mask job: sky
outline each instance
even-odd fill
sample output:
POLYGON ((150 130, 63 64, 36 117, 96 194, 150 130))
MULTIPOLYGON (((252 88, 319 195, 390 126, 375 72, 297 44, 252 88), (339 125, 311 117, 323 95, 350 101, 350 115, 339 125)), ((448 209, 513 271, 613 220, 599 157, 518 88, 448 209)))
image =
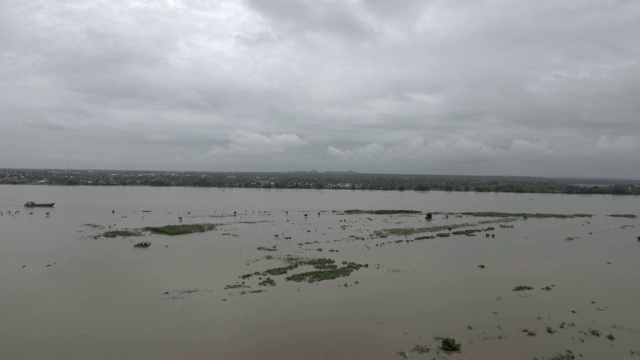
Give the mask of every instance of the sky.
POLYGON ((423 1, 351 0, 144 0, 0 0, 0 168, 40 168, 229 171, 347 171, 387 173, 613 178, 640 179, 640 1, 586 0, 427 0, 423 1))

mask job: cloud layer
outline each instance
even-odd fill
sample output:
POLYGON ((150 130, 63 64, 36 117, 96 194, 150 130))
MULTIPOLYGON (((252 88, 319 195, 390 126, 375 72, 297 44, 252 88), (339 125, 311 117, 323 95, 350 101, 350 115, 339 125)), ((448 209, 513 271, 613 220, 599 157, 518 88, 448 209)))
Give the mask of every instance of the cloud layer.
POLYGON ((401 4, 381 0, 319 1, 304 0, 242 1, 92 1, 6 0, 0 13, 0 167, 59 167, 235 171, 346 170, 372 172, 530 175, 640 178, 640 101, 640 50, 636 39, 640 29, 640 3, 627 1, 406 1, 401 4))

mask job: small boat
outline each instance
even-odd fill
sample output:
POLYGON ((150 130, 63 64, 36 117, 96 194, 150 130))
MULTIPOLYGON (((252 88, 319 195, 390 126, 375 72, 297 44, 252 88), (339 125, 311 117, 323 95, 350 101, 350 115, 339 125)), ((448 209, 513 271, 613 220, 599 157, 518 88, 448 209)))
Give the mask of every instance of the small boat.
POLYGON ((55 203, 36 203, 32 201, 27 201, 24 206, 27 207, 53 207, 55 203))

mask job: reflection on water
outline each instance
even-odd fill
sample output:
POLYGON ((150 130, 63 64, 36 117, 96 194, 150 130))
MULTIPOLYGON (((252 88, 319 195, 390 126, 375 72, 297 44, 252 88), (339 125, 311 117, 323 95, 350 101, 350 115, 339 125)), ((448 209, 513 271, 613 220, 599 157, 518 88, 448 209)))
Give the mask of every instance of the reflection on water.
POLYGON ((400 358, 399 351, 418 358, 447 358, 447 353, 437 353, 438 337, 452 337, 462 343, 462 351, 456 358, 515 358, 550 357, 568 349, 587 358, 629 357, 632 351, 639 351, 640 312, 636 311, 640 296, 637 274, 640 269, 640 226, 637 219, 613 218, 608 214, 640 213, 637 197, 413 192, 87 187, 0 186, 0 275, 1 295, 0 358, 400 358), (509 223, 479 224, 476 228, 495 228, 472 236, 456 235, 415 240, 430 233, 377 237, 375 230, 457 225, 497 219, 438 214, 428 223, 422 214, 372 215, 343 215, 343 210, 354 209, 411 209, 426 212, 494 211, 527 213, 594 214, 591 218, 518 219, 509 223), (303 259, 330 258, 341 268, 343 261, 369 265, 337 279, 314 283, 286 281, 291 273, 316 270, 306 264, 283 275, 264 275, 265 270, 287 266, 284 255, 303 259), (148 234, 141 237, 99 237, 104 231, 193 223, 219 223, 214 231, 172 237, 148 234), (24 208, 25 201, 57 202, 54 209, 24 208), (417 344, 429 347, 430 353, 411 352, 417 344), (152 243, 147 249, 133 248, 140 240, 152 243), (533 290, 512 291, 518 285, 532 286, 533 290), (259 286, 267 276, 276 286, 259 286), (244 279, 239 276, 257 273, 244 279))

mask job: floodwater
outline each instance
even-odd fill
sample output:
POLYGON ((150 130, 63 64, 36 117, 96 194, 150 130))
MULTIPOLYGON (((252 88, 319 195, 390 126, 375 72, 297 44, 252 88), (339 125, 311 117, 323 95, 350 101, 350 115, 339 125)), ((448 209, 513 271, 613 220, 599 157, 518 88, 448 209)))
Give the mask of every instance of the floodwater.
POLYGON ((550 358, 568 349, 584 358, 640 358, 640 241, 640 221, 635 218, 613 218, 608 214, 640 214, 640 198, 630 197, 477 193, 221 189, 106 187, 0 186, 0 359, 143 359, 402 359, 405 355, 417 359, 550 358), (346 277, 312 283, 287 281, 287 275, 256 276, 243 280, 239 276, 287 265, 282 259, 286 255, 368 264, 346 277), (100 237, 107 230, 140 229, 151 225, 219 223, 215 231, 175 236, 148 234, 140 237, 100 237), (429 234, 375 236, 376 230, 465 224, 478 224, 472 229, 496 228, 469 236, 462 235, 410 241, 429 234), (501 223, 479 224, 488 218, 443 213, 488 211, 518 213, 593 214, 592 218, 530 218, 501 223), (408 209, 437 213, 429 223, 423 214, 382 215, 342 213, 349 209, 408 209), (463 345, 459 353, 438 352, 439 337, 452 337, 463 345), (55 208, 23 208, 25 201, 56 202, 55 208), (276 286, 260 286, 258 277, 274 279, 276 286), (429 347, 428 354, 412 351, 416 345, 429 347), (534 287, 527 291, 512 291, 518 284, 534 287), (152 244, 144 249, 132 246, 141 240, 152 244), (244 283, 247 288, 225 288, 244 283), (276 251, 257 250, 276 246, 276 251))

